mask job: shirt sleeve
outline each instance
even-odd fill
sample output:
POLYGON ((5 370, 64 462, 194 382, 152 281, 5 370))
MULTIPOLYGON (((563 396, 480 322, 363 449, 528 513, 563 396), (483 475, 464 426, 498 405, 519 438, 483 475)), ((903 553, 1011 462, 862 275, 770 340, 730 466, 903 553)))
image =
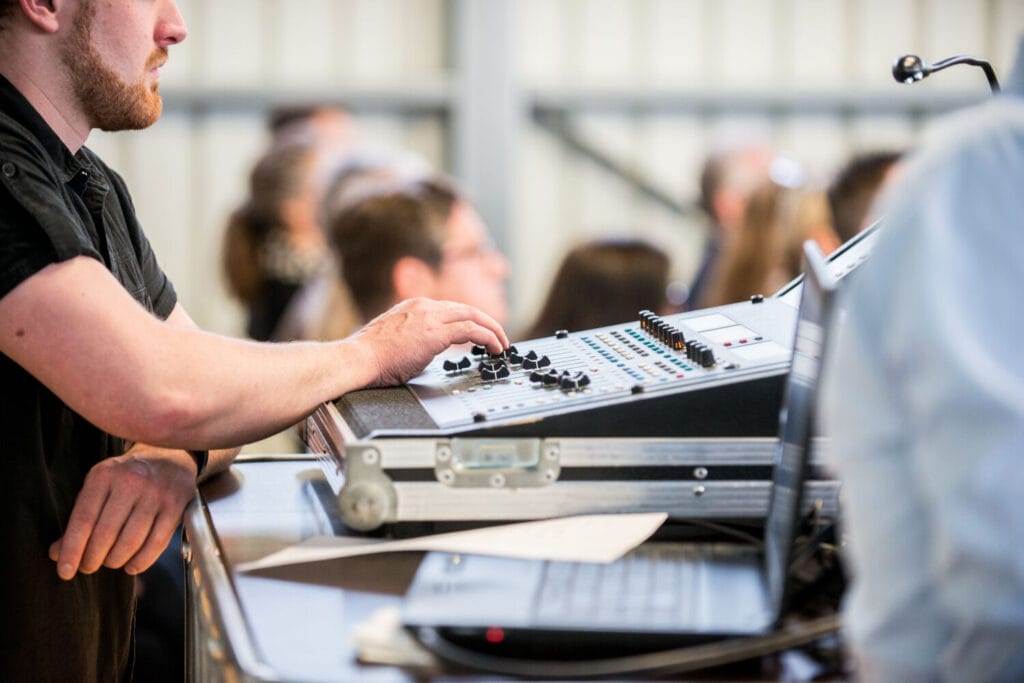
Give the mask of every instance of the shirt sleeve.
POLYGON ((55 250, 36 220, 12 197, 6 187, 0 184, 0 298, 5 296, 22 282, 58 259, 55 250))

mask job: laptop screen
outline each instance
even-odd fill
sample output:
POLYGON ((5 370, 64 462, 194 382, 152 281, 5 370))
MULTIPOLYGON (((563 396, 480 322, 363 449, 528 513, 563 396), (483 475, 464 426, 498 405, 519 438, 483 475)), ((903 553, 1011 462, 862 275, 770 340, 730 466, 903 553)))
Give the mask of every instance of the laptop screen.
POLYGON ((771 602, 776 614, 781 614, 786 596, 786 582, 800 510, 802 485, 813 428, 816 398, 826 333, 828 327, 836 281, 827 268, 827 260, 815 242, 808 240, 804 245, 805 274, 799 306, 791 366, 786 382, 779 422, 780 438, 775 454, 773 480, 765 532, 765 566, 771 602))

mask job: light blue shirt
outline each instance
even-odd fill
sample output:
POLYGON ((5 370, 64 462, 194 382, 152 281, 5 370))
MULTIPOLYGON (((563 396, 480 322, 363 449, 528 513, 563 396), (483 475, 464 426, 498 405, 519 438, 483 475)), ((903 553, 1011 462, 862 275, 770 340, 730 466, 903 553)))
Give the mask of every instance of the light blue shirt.
POLYGON ((1024 680, 1024 42, 1022 38, 1013 74, 1000 97, 946 118, 928 134, 885 204, 882 233, 870 259, 852 278, 841 297, 841 313, 824 378, 824 417, 833 441, 832 460, 843 484, 843 518, 852 583, 844 606, 846 632, 861 676, 867 680, 1024 680))

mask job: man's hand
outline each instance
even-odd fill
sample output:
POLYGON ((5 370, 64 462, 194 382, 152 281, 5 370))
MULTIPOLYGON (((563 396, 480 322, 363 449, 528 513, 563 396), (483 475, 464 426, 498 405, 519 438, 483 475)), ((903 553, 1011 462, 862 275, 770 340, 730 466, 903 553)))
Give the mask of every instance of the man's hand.
POLYGON ((187 452, 136 444, 123 455, 103 460, 90 470, 78 495, 63 537, 50 546, 49 557, 57 562, 58 576, 69 581, 79 571, 90 575, 101 567, 122 568, 129 574, 138 574, 153 564, 168 544, 196 487, 196 463, 187 452))
POLYGON ((383 386, 403 383, 415 376, 437 355, 452 345, 470 342, 486 346, 492 353, 498 353, 509 346, 509 341, 501 327, 493 318, 473 307, 453 302, 417 298, 404 301, 369 322, 347 341, 361 347, 362 355, 371 360, 372 365, 366 369, 376 374, 368 381, 367 386, 383 386))

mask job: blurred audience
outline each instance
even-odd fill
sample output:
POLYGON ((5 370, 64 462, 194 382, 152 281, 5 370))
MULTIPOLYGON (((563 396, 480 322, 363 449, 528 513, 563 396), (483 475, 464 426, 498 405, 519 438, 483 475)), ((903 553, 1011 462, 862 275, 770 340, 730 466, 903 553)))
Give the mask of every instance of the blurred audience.
POLYGON ((256 340, 274 340, 276 327, 291 299, 306 281, 326 267, 328 260, 324 237, 319 222, 319 210, 323 185, 319 149, 311 141, 282 141, 271 147, 257 162, 250 175, 248 198, 231 215, 225 232, 222 256, 230 292, 246 306, 248 312, 247 335, 256 340))
POLYGON ((510 270, 505 257, 493 247, 485 225, 470 203, 448 181, 436 176, 430 178, 371 187, 354 194, 350 202, 343 203, 328 225, 329 240, 344 279, 363 318, 368 320, 404 299, 423 297, 456 301, 476 306, 504 325, 507 317, 505 282, 510 270))
POLYGON ((536 338, 549 335, 560 329, 581 330, 634 320, 640 310, 647 309, 660 313, 668 312, 666 289, 669 279, 670 259, 662 250, 644 241, 607 239, 590 241, 576 246, 565 256, 557 272, 545 303, 532 327, 525 333, 524 338, 536 338))
POLYGON ((899 151, 872 151, 855 155, 839 170, 829 186, 827 192, 834 229, 841 243, 846 242, 878 218, 873 208, 880 190, 896 176, 903 153, 899 151))
POLYGON ((729 234, 709 279, 708 289, 704 297, 705 306, 715 306, 744 300, 756 294, 771 294, 800 273, 801 244, 807 239, 814 239, 827 255, 840 244, 832 228, 827 201, 823 193, 800 188, 787 187, 770 180, 761 184, 751 195, 739 222, 729 234))
POLYGON ((740 221, 750 194, 770 177, 773 162, 777 156, 775 150, 764 144, 748 144, 723 148, 709 155, 704 163, 700 179, 700 207, 709 219, 709 233, 701 265, 691 287, 686 304, 689 309, 707 307, 706 290, 721 252, 730 234, 740 221))

